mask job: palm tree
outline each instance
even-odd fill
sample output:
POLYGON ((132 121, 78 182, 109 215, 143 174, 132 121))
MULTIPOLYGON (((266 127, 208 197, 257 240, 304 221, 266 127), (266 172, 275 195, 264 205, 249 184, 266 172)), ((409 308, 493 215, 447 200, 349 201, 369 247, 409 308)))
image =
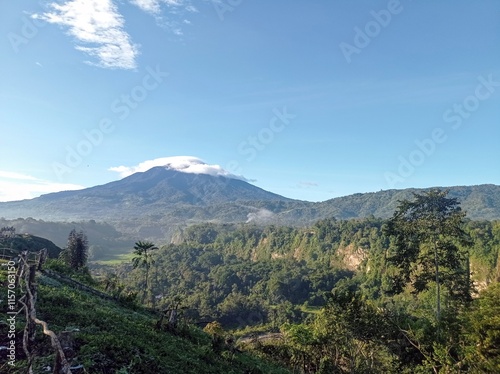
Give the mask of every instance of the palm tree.
POLYGON ((132 258, 132 264, 134 269, 138 267, 145 267, 145 287, 142 302, 144 302, 149 285, 148 281, 149 277, 149 269, 152 263, 154 265, 154 261, 151 256, 150 251, 159 249, 154 243, 147 241, 143 242, 139 241, 134 244, 134 253, 136 256, 132 258))

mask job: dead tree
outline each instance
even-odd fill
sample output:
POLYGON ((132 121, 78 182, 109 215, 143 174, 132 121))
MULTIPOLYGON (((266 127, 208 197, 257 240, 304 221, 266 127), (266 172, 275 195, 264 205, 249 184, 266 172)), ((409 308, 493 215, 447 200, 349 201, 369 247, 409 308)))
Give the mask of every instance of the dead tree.
POLYGON ((44 264, 46 261, 48 254, 48 252, 46 248, 44 248, 40 251, 38 260, 37 269, 38 271, 42 271, 42 268, 44 264))

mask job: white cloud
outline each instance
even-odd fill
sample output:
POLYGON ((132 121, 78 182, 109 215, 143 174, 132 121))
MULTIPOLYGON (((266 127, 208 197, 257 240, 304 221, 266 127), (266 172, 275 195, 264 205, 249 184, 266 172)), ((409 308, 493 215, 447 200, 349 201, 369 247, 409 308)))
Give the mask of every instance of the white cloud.
POLYGON ((130 0, 130 2, 138 7, 142 10, 148 13, 158 15, 161 11, 161 7, 164 3, 168 8, 173 9, 171 8, 178 9, 183 9, 189 12, 196 12, 197 10, 193 5, 189 4, 189 2, 185 0, 130 0))
POLYGON ((159 0, 131 0, 130 2, 138 7, 142 10, 148 13, 154 14, 158 14, 161 11, 160 2, 159 0))
POLYGON ((198 9, 191 4, 191 0, 129 0, 131 3, 150 15, 154 16, 158 24, 170 30, 175 35, 179 37, 185 34, 181 26, 191 24, 191 22, 183 16, 187 13, 197 13, 198 9), (168 12, 168 16, 164 18, 164 10, 168 12))
POLYGON ((191 5, 189 5, 185 7, 186 11, 194 13, 197 13, 198 11, 198 10, 195 6, 191 5))
POLYGON ((111 171, 118 172, 122 178, 126 177, 138 172, 143 172, 157 166, 162 166, 171 169, 186 173, 201 174, 206 174, 214 176, 223 176, 229 178, 237 179, 247 181, 244 177, 235 175, 225 170, 220 165, 211 165, 207 164, 202 160, 196 157, 190 156, 175 156, 171 157, 159 158, 142 162, 135 166, 121 166, 108 168, 111 171))
POLYGON ((36 180, 36 178, 29 175, 14 172, 4 171, 0 170, 0 178, 12 179, 19 180, 36 180))
POLYGON ((129 34, 125 31, 123 18, 111 0, 72 0, 59 4, 54 2, 49 4, 50 11, 32 16, 39 19, 68 28, 68 34, 74 37, 77 43, 75 48, 95 58, 98 63, 90 63, 107 68, 135 69, 138 52, 138 48, 131 40, 129 34))
POLYGON ((12 201, 35 198, 43 194, 68 190, 75 190, 85 188, 79 185, 53 182, 42 180, 29 175, 0 170, 0 202, 12 201))

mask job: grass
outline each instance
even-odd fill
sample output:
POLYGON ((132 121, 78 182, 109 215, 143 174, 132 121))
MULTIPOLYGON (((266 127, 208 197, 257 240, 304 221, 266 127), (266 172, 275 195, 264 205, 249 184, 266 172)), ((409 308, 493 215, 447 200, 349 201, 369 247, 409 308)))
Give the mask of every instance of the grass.
POLYGON ((301 305, 300 308, 301 311, 305 313, 312 314, 319 314, 321 310, 324 307, 320 306, 301 305))
POLYGON ((131 262, 134 255, 131 251, 130 253, 112 254, 109 255, 108 258, 103 259, 89 262, 90 266, 93 264, 99 265, 112 266, 118 265, 123 263, 126 262, 131 262))
MULTIPOLYGON (((71 360, 71 365, 83 365, 87 373, 117 373, 121 374, 134 373, 158 373, 181 374, 193 373, 221 374, 257 373, 284 374, 289 372, 249 353, 238 353, 233 356, 228 351, 216 352, 212 347, 212 338, 197 327, 181 324, 176 330, 169 332, 155 328, 159 316, 138 307, 132 308, 65 286, 46 277, 38 277, 37 317, 49 323, 49 328, 58 334, 64 331, 71 337, 73 354, 71 360)), ((49 338, 41 333, 41 329, 37 326, 36 348, 37 356, 34 362, 34 372, 43 372, 42 368, 53 365, 54 357, 49 338)), ((8 373, 17 373, 24 372, 26 363, 20 360, 15 369, 0 365, 0 371, 8 373)), ((20 335, 18 339, 18 351, 22 352, 20 335)), ((18 326, 20 332, 23 326, 18 326)))

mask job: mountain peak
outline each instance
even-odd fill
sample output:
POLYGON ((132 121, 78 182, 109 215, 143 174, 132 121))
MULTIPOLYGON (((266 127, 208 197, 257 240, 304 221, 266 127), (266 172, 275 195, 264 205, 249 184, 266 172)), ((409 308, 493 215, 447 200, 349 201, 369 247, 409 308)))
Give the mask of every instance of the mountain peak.
POLYGON ((113 167, 108 170, 114 171, 119 173, 121 177, 126 177, 138 172, 144 172, 156 167, 162 167, 168 169, 190 174, 204 174, 214 176, 219 176, 246 181, 249 181, 242 176, 236 175, 226 170, 219 165, 215 164, 208 164, 200 158, 192 156, 173 156, 171 157, 166 157, 149 160, 142 162, 135 166, 123 166, 113 167))

